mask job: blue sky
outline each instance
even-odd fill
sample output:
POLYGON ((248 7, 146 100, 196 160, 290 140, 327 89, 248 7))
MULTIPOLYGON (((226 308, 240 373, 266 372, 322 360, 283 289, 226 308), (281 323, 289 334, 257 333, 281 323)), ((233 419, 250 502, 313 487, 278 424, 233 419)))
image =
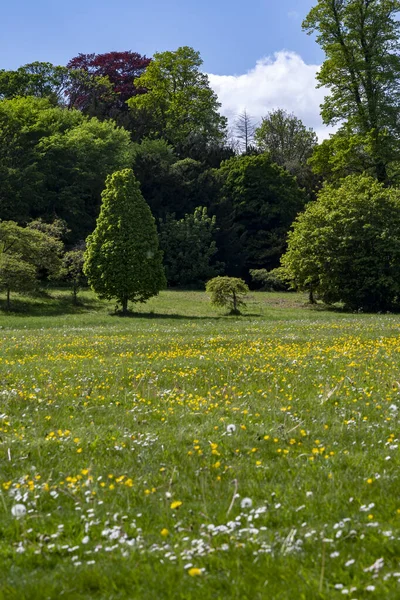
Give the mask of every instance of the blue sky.
POLYGON ((63 65, 79 53, 100 53, 116 50, 132 50, 151 57, 156 51, 173 50, 183 45, 189 45, 199 51, 204 61, 204 71, 209 74, 210 82, 222 103, 221 112, 227 116, 232 127, 238 114, 246 109, 258 124, 271 109, 283 108, 301 118, 306 125, 315 129, 320 139, 327 137, 330 131, 321 124, 320 105, 327 90, 316 89, 316 74, 323 60, 323 54, 313 38, 302 32, 300 23, 317 0, 170 0, 68 0, 0 0, 3 5, 1 13, 0 69, 15 69, 24 64, 38 60, 63 65))
POLYGON ((301 31, 301 20, 316 1, 310 0, 250 0, 246 2, 235 0, 102 0, 71 0, 64 2, 57 0, 3 0, 1 13, 2 33, 0 40, 0 68, 13 69, 23 64, 37 60, 63 64, 80 52, 104 52, 112 50, 132 50, 151 56, 154 52, 189 45, 200 51, 206 71, 221 75, 244 73, 255 65, 256 60, 283 49, 298 52, 307 63, 321 62, 322 53, 314 41, 301 31))

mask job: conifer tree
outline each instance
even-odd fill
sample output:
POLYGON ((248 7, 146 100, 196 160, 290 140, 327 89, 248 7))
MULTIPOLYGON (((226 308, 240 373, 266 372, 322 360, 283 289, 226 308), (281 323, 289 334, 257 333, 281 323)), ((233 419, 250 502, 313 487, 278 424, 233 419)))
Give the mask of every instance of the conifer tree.
POLYGON ((162 262, 162 254, 158 247, 158 237, 154 218, 140 191, 139 185, 131 169, 123 169, 107 177, 105 189, 102 194, 102 204, 95 231, 87 238, 84 271, 91 286, 101 298, 109 299, 116 298, 122 309, 123 314, 127 313, 128 302, 144 302, 149 298, 157 294, 166 283, 162 262))

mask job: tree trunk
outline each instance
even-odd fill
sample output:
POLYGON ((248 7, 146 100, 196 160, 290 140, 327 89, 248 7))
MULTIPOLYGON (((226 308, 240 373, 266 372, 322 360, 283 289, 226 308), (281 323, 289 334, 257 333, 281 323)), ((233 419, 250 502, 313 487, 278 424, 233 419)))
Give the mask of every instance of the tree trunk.
POLYGON ((309 302, 310 304, 314 304, 315 306, 316 302, 313 294, 313 290, 311 287, 309 290, 309 302))
POLYGON ((233 309, 236 314, 237 312, 237 303, 236 294, 234 290, 233 293, 233 309))
POLYGON ((73 304, 76 306, 78 304, 77 299, 77 286, 74 285, 73 290, 73 304))
POLYGON ((122 313, 123 315, 127 315, 128 311, 128 298, 123 298, 122 301, 122 313))
POLYGON ((10 288, 7 288, 6 304, 7 310, 10 310, 10 288))

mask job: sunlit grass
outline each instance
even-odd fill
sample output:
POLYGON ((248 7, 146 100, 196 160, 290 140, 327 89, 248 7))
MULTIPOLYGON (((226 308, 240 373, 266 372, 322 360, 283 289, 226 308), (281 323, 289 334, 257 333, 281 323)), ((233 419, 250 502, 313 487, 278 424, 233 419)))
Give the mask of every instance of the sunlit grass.
POLYGON ((83 305, 74 308, 64 292, 51 292, 52 297, 35 299, 15 298, 13 313, 0 315, 0 492, 0 599, 83 598, 291 599, 334 598, 397 598, 400 592, 398 416, 400 384, 400 318, 393 315, 357 315, 308 309, 304 297, 293 294, 252 294, 245 316, 232 318, 212 309, 205 294, 198 292, 167 292, 135 310, 141 313, 126 319, 112 315, 114 305, 99 302, 88 292, 82 294, 83 305))

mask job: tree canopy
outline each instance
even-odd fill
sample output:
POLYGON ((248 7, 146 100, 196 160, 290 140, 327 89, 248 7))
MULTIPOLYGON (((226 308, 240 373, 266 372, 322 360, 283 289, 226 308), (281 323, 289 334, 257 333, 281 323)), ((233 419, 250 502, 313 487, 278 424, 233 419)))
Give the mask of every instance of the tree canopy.
POLYGON ((168 51, 155 54, 145 73, 136 80, 136 86, 147 90, 147 94, 137 95, 128 100, 128 104, 135 115, 143 114, 148 121, 148 135, 152 137, 162 137, 174 145, 183 144, 190 135, 197 133, 209 142, 224 140, 226 120, 218 113, 220 106, 215 92, 211 89, 207 75, 200 71, 202 60, 199 53, 192 48, 185 46, 179 48, 175 51, 168 51))
POLYGON ((100 196, 107 175, 118 169, 129 165, 131 159, 129 134, 111 121, 102 122, 85 117, 77 110, 67 110, 54 106, 47 98, 23 97, 0 102, 0 178, 2 182, 0 189, 0 218, 14 220, 20 223, 27 223, 30 219, 40 217, 52 220, 56 216, 64 219, 72 232, 71 239, 79 240, 86 236, 93 228, 100 204, 100 196))
POLYGON ((378 180, 386 183, 393 177, 391 166, 399 157, 399 132, 398 117, 400 97, 400 22, 397 17, 400 10, 400 0, 318 0, 317 5, 311 9, 303 24, 304 31, 317 34, 317 41, 325 52, 326 58, 317 76, 320 86, 326 86, 330 93, 325 98, 322 108, 322 119, 327 124, 343 124, 347 127, 338 134, 343 136, 343 132, 357 135, 362 143, 365 166, 378 180))

